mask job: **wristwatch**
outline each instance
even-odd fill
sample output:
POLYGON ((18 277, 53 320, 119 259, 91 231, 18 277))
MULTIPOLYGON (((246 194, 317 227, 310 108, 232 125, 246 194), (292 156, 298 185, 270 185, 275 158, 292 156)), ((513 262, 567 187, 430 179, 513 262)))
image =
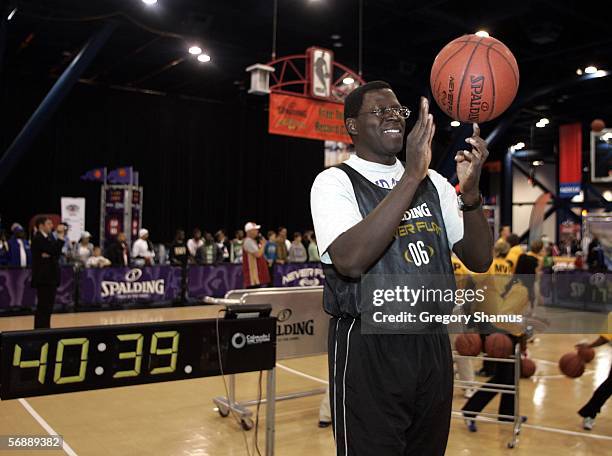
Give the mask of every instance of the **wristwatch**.
POLYGON ((458 201, 459 209, 464 212, 472 211, 478 209, 482 206, 483 203, 483 199, 482 194, 479 194, 479 199, 477 203, 470 205, 465 204, 463 200, 463 195, 459 193, 458 197, 458 201))

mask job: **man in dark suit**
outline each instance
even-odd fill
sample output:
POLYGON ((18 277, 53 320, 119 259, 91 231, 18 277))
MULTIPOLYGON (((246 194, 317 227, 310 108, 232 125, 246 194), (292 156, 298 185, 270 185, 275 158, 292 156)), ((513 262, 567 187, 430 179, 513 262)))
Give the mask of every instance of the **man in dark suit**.
POLYGON ((32 254, 32 279, 31 286, 37 290, 38 303, 35 313, 34 328, 49 328, 52 310, 54 305, 57 288, 60 282, 60 276, 59 259, 61 255, 61 250, 64 243, 64 233, 57 233, 57 239, 51 235, 53 227, 53 223, 51 219, 47 217, 40 217, 36 219, 35 224, 37 231, 32 240, 31 248, 32 254))
POLYGON ((106 250, 105 256, 110 260, 113 267, 128 267, 130 263, 130 250, 127 242, 125 233, 121 232, 117 235, 116 239, 110 242, 106 250))

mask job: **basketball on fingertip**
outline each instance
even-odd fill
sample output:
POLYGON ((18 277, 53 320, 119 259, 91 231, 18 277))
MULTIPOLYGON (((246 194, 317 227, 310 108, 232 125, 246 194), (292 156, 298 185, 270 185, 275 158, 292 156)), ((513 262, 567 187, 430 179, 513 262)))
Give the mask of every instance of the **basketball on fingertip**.
POLYGON ((585 364, 581 357, 577 353, 571 352, 572 353, 567 353, 560 358, 559 363, 559 367, 562 373, 567 376, 571 378, 576 378, 581 376, 584 372, 585 368, 585 364))
POLYGON ((535 373, 536 369, 536 365, 534 361, 528 358, 522 358, 521 361, 521 377, 524 378, 529 378, 535 373))
POLYGON ((590 362, 594 359, 595 355, 595 351, 593 348, 589 347, 580 347, 577 349, 577 353, 582 360, 586 363, 590 362))
POLYGON ((447 44, 438 54, 433 63, 430 76, 430 83, 433 96, 442 111, 455 120, 466 123, 482 123, 496 118, 506 111, 516 96, 519 84, 519 70, 514 54, 500 41, 491 37, 483 37, 473 34, 460 37, 447 44))
POLYGON ((513 344, 511 340, 507 335, 500 333, 495 333, 486 337, 485 344, 485 350, 489 357, 498 358, 506 358, 512 355, 513 348, 513 344))
POLYGON ((455 342, 455 347, 457 351, 460 355, 467 356, 476 356, 480 354, 482 350, 482 341, 480 335, 472 333, 468 333, 464 334, 460 334, 456 337, 455 342))

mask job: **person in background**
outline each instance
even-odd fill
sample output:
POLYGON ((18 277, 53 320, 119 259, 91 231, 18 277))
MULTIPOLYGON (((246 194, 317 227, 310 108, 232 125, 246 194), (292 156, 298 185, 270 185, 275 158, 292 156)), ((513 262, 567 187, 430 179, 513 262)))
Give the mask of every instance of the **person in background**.
POLYGON ((512 273, 515 270, 517 263, 519 257, 524 253, 522 248, 520 244, 520 239, 518 235, 512 233, 508 236, 507 241, 510 246, 510 248, 506 256, 506 259, 510 264, 512 268, 512 273))
POLYGON ((287 262, 289 247, 290 249, 290 242, 287 246, 288 241, 286 237, 287 237, 287 229, 284 227, 279 227, 276 238, 277 249, 276 250, 276 263, 283 264, 287 262))
POLYGON ((310 235, 310 242, 308 246, 308 261, 311 262, 319 262, 320 260, 320 256, 318 250, 318 246, 316 240, 316 236, 313 230, 310 235))
MULTIPOLYGON (((473 274, 464 264, 454 252, 451 254, 451 261, 456 282, 457 289, 474 289, 473 282, 471 278, 473 274)), ((460 380, 470 382, 474 381, 474 369, 472 359, 468 358, 458 358, 453 361, 456 367, 455 372, 460 380)), ((449 324, 449 335, 451 342, 454 347, 457 336, 461 333, 466 332, 465 324, 452 324, 453 331, 450 330, 451 326, 449 324)), ((471 398, 475 392, 475 388, 467 388, 463 390, 464 398, 471 398)), ((456 306, 452 313, 465 313, 468 309, 463 306, 456 306)))
POLYGON ((225 232, 222 230, 218 230, 215 234, 215 241, 217 245, 222 254, 221 262, 229 262, 230 258, 230 252, 229 254, 230 247, 228 242, 226 238, 225 232))
POLYGON ((134 263, 138 266, 150 266, 154 264, 155 253, 154 252, 153 247, 149 239, 149 233, 147 229, 143 228, 139 230, 139 238, 134 243, 132 249, 132 256, 134 263))
POLYGON ((297 232, 293 236, 293 242, 291 243, 288 255, 288 262, 293 263, 302 263, 306 262, 308 258, 306 250, 302 242, 302 237, 301 233, 297 232))
POLYGON ((130 264, 130 250, 127 242, 127 238, 124 232, 120 232, 114 240, 110 242, 106 249, 105 255, 111 262, 112 266, 117 267, 128 267, 130 264))
POLYGON ((185 233, 183 229, 178 229, 175 234, 175 236, 170 248, 170 261, 171 265, 183 267, 187 265, 189 257, 189 253, 185 241, 185 233))
POLYGON ((508 252, 510 251, 510 244, 502 239, 500 239, 494 244, 493 261, 487 273, 487 274, 492 275, 508 275, 512 274, 512 265, 507 259, 508 252))
POLYGON ((37 232, 32 241, 32 275, 31 286, 37 290, 38 303, 35 311, 34 328, 49 328, 50 324, 51 314, 53 310, 57 288, 60 283, 60 276, 59 259, 64 242, 63 234, 58 234, 58 240, 52 236, 53 223, 51 219, 43 216, 36 219, 35 224, 37 228, 37 232))
POLYGON ((196 252, 196 263, 200 264, 204 264, 208 265, 215 264, 221 261, 222 253, 219 249, 211 233, 205 231, 204 236, 204 241, 203 245, 198 248, 196 252))
POLYGON ((243 249, 243 261, 242 265, 244 282, 244 288, 259 288, 267 286, 270 282, 269 269, 266 261, 264 257, 265 241, 259 234, 260 226, 253 222, 247 222, 244 229, 247 236, 244 242, 243 249))
POLYGON ((7 240, 6 233, 4 230, 0 230, 0 267, 9 265, 9 248, 7 240))
MULTIPOLYGON (((488 287, 485 294, 486 298, 483 302, 483 307, 476 310, 481 310, 488 315, 522 315, 530 307, 530 303, 535 298, 533 283, 537 266, 537 261, 533 256, 521 255, 518 259, 515 272, 511 279, 501 293, 494 287, 488 287)), ((479 390, 466 402, 462 410, 466 425, 470 432, 477 432, 477 427, 474 419, 495 396, 496 392, 479 390)), ((485 388, 490 385, 514 385, 514 363, 495 362, 495 374, 482 386, 485 388)), ((491 327, 490 332, 503 332, 513 341, 513 347, 520 342, 523 347, 524 336, 521 335, 524 325, 516 323, 497 323, 493 326, 487 323, 491 327)), ((512 416, 514 412, 514 395, 502 393, 498 411, 500 415, 512 416)), ((511 419, 499 417, 498 421, 511 421, 511 419)), ((522 416, 520 421, 525 422, 527 418, 522 416)), ((486 332, 483 327, 481 331, 486 332)))
POLYGON ((193 231, 193 237, 187 241, 187 248, 191 257, 195 262, 196 254, 197 250, 205 243, 202 238, 202 234, 200 228, 196 227, 193 231))
POLYGON ((111 266, 111 261, 106 258, 102 256, 102 252, 101 247, 97 246, 93 248, 93 254, 87 260, 85 266, 88 268, 102 268, 106 267, 111 266))
POLYGON ((507 241, 507 240, 511 233, 511 229, 509 225, 503 225, 499 230, 499 235, 498 239, 503 239, 501 240, 507 241))
POLYGON ((15 222, 11 227, 12 235, 8 242, 9 248, 9 266, 16 267, 29 267, 32 263, 32 255, 29 242, 26 238, 26 233, 22 226, 15 222))
POLYGON ((576 270, 583 270, 584 268, 584 257, 582 251, 577 251, 575 255, 575 257, 574 266, 576 270))
POLYGON ((604 255, 599 239, 595 236, 588 246, 588 252, 586 262, 588 266, 588 270, 591 272, 604 272, 608 269, 605 264, 604 255))
POLYGON ((235 238, 231 241, 230 246, 230 262, 232 263, 239 264, 243 262, 243 248, 245 232, 241 230, 237 230, 235 233, 235 238))
MULTIPOLYGON (((583 429, 590 431, 593 428, 596 416, 601 412, 601 408, 612 395, 612 364, 608 376, 599 386, 595 391, 590 400, 577 412, 583 419, 583 429)), ((589 344, 583 343, 576 345, 576 348, 595 348, 612 342, 612 334, 601 334, 599 338, 589 344)))
POLYGON ((311 240, 311 236, 313 232, 312 230, 305 230, 302 236, 302 243, 306 251, 307 252, 308 252, 308 248, 311 240))
POLYGON ((272 266, 276 260, 277 245, 276 242, 276 234, 273 230, 269 230, 267 234, 267 240, 264 251, 264 256, 270 268, 272 266))
POLYGON ((529 252, 528 250, 527 255, 533 256, 538 262, 540 269, 543 263, 544 253, 543 249, 544 245, 543 240, 535 240, 531 242, 529 252))
POLYGON ((64 242, 61 253, 60 259, 59 261, 60 265, 68 265, 72 261, 71 248, 71 244, 67 236, 68 226, 64 223, 59 223, 56 227, 52 234, 52 235, 56 240, 60 238, 60 234, 64 238, 64 242))
POLYGON ((90 241, 92 235, 87 231, 82 231, 78 244, 76 244, 75 249, 73 255, 76 261, 82 265, 85 266, 88 259, 93 253, 93 245, 90 241))
POLYGON ((281 226, 278 230, 278 236, 282 238, 284 240, 287 251, 288 252, 290 248, 291 244, 291 243, 288 238, 288 232, 286 227, 281 226))

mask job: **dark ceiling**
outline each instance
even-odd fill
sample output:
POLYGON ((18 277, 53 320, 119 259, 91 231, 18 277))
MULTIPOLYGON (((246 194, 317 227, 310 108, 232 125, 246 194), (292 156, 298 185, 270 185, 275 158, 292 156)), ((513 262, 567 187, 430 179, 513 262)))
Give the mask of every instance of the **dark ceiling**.
MULTIPOLYGON (((0 68, 3 84, 43 83, 58 77, 85 42, 108 20, 116 21, 119 25, 82 78, 82 83, 146 90, 227 102, 244 95, 248 86, 247 65, 270 61, 272 44, 273 0, 159 0, 155 6, 147 6, 140 0, 53 0, 35 1, 8 0, 7 11, 19 8, 8 25, 5 54, 0 68), (187 53, 188 44, 197 43, 213 58, 211 62, 202 65, 187 53)), ((599 117, 612 123, 612 76, 580 82, 575 69, 592 65, 611 71, 612 28, 604 11, 583 1, 536 0, 499 2, 477 0, 463 1, 363 0, 363 75, 366 80, 382 79, 391 82, 403 103, 414 107, 420 95, 428 95, 429 72, 435 55, 449 41, 461 35, 483 29, 506 44, 516 56, 521 74, 519 93, 516 106, 520 111, 510 126, 494 145, 498 154, 520 140, 551 158, 559 124, 571 121, 582 121, 587 129, 591 120, 599 117), (547 117, 552 122, 545 128, 534 128, 540 117, 547 117)), ((334 49, 336 60, 354 69, 358 67, 359 0, 278 0, 277 55, 299 54, 312 44, 334 49)), ((450 119, 437 111, 438 143, 443 150, 452 144, 455 131, 449 125, 450 119)), ((483 127, 484 135, 506 118, 507 114, 483 127)))

